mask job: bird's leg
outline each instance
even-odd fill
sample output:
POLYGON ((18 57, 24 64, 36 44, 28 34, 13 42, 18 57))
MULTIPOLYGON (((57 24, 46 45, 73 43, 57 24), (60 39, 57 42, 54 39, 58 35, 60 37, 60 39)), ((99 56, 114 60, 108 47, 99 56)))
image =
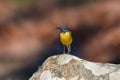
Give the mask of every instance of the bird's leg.
POLYGON ((69 45, 67 45, 67 53, 69 54, 71 51, 71 46, 69 45))
POLYGON ((71 45, 69 45, 68 50, 70 54, 71 51, 71 45))
POLYGON ((67 53, 65 51, 65 45, 63 45, 63 53, 67 53))

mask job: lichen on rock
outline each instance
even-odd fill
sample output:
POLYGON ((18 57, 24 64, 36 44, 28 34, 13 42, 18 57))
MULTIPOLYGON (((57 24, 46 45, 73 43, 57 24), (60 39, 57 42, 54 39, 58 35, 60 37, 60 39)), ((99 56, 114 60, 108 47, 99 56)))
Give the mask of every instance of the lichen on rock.
POLYGON ((29 80, 116 80, 120 79, 120 65, 111 64, 107 63, 102 63, 90 62, 79 58, 69 54, 59 54, 61 55, 57 55, 49 57, 43 64, 41 67, 39 67, 38 71, 35 73, 33 75, 29 80))

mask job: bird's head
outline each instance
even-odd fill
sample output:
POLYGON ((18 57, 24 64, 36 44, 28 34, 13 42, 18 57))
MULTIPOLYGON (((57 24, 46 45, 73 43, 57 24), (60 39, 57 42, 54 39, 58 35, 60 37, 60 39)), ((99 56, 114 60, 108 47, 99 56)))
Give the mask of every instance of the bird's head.
POLYGON ((60 26, 56 28, 58 29, 62 32, 64 33, 68 31, 69 31, 66 26, 60 26))

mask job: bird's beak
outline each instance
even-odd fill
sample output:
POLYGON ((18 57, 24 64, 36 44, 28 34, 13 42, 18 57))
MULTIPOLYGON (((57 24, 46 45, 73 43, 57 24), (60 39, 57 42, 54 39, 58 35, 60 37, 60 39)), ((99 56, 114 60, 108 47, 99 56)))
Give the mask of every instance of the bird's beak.
POLYGON ((60 27, 56 27, 56 29, 60 29, 60 27))

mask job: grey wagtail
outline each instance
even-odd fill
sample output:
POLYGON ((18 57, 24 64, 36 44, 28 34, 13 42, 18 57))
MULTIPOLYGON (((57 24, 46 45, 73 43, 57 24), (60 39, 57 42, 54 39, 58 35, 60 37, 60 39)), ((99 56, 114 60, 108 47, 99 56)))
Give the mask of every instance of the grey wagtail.
POLYGON ((67 53, 70 53, 71 49, 72 38, 70 30, 68 29, 64 26, 59 26, 61 27, 56 27, 61 31, 60 34, 60 41, 63 45, 64 49, 63 51, 65 54, 65 46, 67 49, 67 53))

